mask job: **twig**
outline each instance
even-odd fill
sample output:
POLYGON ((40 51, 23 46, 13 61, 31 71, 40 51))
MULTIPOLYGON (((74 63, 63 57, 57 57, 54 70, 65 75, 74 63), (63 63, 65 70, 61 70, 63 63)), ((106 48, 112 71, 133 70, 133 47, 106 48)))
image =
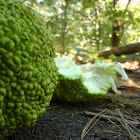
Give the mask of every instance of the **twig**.
MULTIPOLYGON (((136 118, 138 117, 133 114, 130 114, 130 113, 124 110, 123 111, 123 112, 127 113, 122 115, 128 120, 132 120, 133 122, 134 118, 132 117, 130 116, 134 116, 136 118), (127 116, 127 114, 128 114, 128 115, 127 116)), ((107 113, 111 113, 113 116, 113 114, 118 117, 119 116, 120 116, 118 113, 112 110, 110 111, 109 109, 107 113)), ((101 109, 95 109, 93 110, 102 111, 102 109, 101 109)), ((136 121, 140 120, 140 119, 135 119, 136 121)))
POLYGON ((119 116, 120 114, 120 118, 122 119, 118 119, 114 114, 110 113, 115 117, 116 117, 116 118, 123 128, 122 130, 119 126, 109 119, 109 121, 115 125, 117 127, 125 134, 133 140, 137 140, 138 134, 137 136, 137 132, 136 134, 130 126, 128 122, 128 120, 126 120, 122 113, 118 110, 117 109, 119 116))
POLYGON ((61 105, 56 105, 54 106, 50 106, 45 109, 52 109, 60 106, 61 105))
MULTIPOLYGON (((121 118, 116 119, 114 116, 107 115, 99 114, 101 115, 97 115, 99 116, 103 119, 106 120, 111 119, 109 120, 116 121, 121 121, 121 118)), ((139 124, 140 126, 140 122, 136 121, 127 120, 130 125, 137 127, 139 124)), ((91 116, 95 116, 98 114, 96 113, 85 111, 84 113, 87 115, 91 116)))
POLYGON ((101 116, 101 114, 107 111, 107 109, 106 109, 101 112, 97 114, 96 113, 96 117, 94 114, 94 116, 85 126, 82 132, 81 136, 81 140, 83 140, 83 139, 87 134, 99 120, 101 116), (98 118, 92 125, 92 123, 98 116, 98 118))
POLYGON ((129 135, 120 127, 114 122, 112 120, 108 119, 108 120, 120 130, 127 136, 129 137, 129 135))

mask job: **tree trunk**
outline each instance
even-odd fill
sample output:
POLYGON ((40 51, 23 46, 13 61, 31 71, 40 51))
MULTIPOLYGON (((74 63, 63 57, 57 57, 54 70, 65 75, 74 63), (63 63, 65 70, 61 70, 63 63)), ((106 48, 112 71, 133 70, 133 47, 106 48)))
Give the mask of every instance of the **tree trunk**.
POLYGON ((119 0, 113 0, 113 8, 115 9, 114 13, 114 17, 112 17, 116 19, 114 19, 113 19, 114 21, 112 25, 112 34, 111 41, 112 47, 119 47, 120 43, 120 26, 117 19, 116 20, 117 14, 119 13, 115 11, 118 11, 116 9, 116 5, 118 1, 119 0))
POLYGON ((119 56, 123 54, 132 54, 136 53, 140 51, 140 43, 134 43, 136 44, 131 44, 121 47, 114 48, 108 51, 106 51, 99 53, 98 57, 102 57, 107 58, 109 55, 114 54, 115 56, 119 56))
POLYGON ((67 0, 63 0, 65 1, 65 5, 63 5, 63 1, 61 1, 62 7, 64 11, 63 12, 61 15, 61 19, 62 33, 62 48, 61 55, 65 52, 66 46, 66 34, 67 30, 66 32, 67 24, 67 13, 68 1, 67 0))
POLYGON ((119 47, 120 45, 120 27, 117 20, 116 19, 116 24, 115 22, 112 28, 112 38, 111 39, 112 47, 119 47))
MULTIPOLYGON (((114 21, 112 25, 112 34, 111 41, 112 47, 119 47, 120 46, 120 42, 123 34, 124 28, 125 19, 123 22, 118 20, 117 17, 119 16, 118 13, 117 9, 116 8, 117 2, 120 0, 113 0, 113 8, 115 9, 114 14, 114 21)), ((124 15, 124 20, 125 18, 127 9, 131 1, 132 0, 128 0, 128 2, 123 13, 124 15)))
POLYGON ((99 0, 96 0, 95 3, 95 15, 97 24, 95 25, 95 27, 98 39, 96 39, 97 52, 98 51, 100 51, 100 47, 101 33, 102 35, 101 30, 101 4, 99 0), (97 28, 96 26, 97 25, 100 27, 97 28))

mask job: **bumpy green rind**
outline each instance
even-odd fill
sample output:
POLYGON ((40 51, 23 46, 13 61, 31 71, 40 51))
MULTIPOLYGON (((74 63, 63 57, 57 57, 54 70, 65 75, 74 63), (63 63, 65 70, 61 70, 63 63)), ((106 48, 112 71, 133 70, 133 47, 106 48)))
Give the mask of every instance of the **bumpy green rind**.
POLYGON ((55 90, 53 97, 53 100, 57 101, 66 102, 80 103, 80 102, 84 103, 82 102, 92 102, 103 97, 105 95, 101 94, 91 94, 89 93, 87 88, 82 84, 84 83, 82 83, 80 78, 78 79, 73 80, 71 79, 66 78, 64 75, 60 74, 59 75, 59 81, 56 89, 55 90))
POLYGON ((57 68, 54 61, 55 50, 51 39, 49 33, 43 20, 36 12, 29 7, 20 2, 12 0, 2 0, 0 3, 0 139, 12 134, 17 130, 22 127, 26 126, 30 126, 36 122, 37 118, 45 112, 45 108, 49 105, 51 99, 55 88, 57 83, 58 75, 57 68))

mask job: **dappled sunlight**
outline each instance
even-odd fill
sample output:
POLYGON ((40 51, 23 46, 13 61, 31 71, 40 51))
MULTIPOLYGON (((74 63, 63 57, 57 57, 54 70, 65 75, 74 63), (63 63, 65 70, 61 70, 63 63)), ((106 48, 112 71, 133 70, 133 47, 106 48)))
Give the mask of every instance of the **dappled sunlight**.
POLYGON ((127 70, 135 70, 139 68, 140 68, 139 62, 137 61, 130 62, 128 61, 124 63, 120 63, 123 68, 127 70))

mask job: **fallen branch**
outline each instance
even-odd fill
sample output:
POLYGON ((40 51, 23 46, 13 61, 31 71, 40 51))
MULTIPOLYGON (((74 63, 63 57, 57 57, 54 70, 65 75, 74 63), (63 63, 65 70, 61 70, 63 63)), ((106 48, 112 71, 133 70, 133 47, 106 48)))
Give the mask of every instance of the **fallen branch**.
POLYGON ((123 54, 132 54, 136 53, 140 51, 140 43, 137 43, 133 44, 129 44, 125 46, 121 47, 114 48, 108 51, 100 52, 98 56, 98 57, 102 57, 106 58, 110 55, 113 54, 117 56, 119 56, 123 54))
MULTIPOLYGON (((102 115, 99 115, 100 118, 106 120, 111 119, 109 120, 116 121, 121 121, 121 118, 117 118, 117 119, 113 116, 101 114, 102 115)), ((139 125, 140 125, 140 122, 136 121, 127 120, 130 125, 136 127, 139 125)), ((99 113, 96 113, 85 111, 84 113, 89 116, 95 116, 99 113)))

